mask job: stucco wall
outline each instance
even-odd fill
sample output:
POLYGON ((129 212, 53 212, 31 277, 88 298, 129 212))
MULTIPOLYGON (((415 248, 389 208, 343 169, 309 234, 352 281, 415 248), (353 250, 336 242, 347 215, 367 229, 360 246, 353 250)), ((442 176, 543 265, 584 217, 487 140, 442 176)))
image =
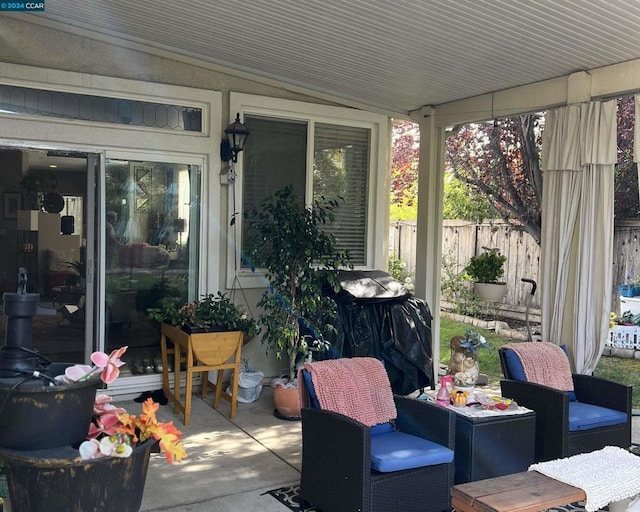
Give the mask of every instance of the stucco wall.
MULTIPOLYGON (((127 48, 29 23, 11 16, 0 16, 0 62, 98 75, 183 86, 222 92, 222 129, 229 123, 229 95, 231 91, 272 97, 327 104, 326 102, 277 87, 223 73, 211 68, 127 48)), ((243 348, 244 357, 248 358, 251 365, 264 371, 267 376, 276 376, 287 364, 265 354, 265 348, 257 338, 243 348)), ((247 301, 252 305, 258 300, 261 290, 245 290, 247 301)), ((225 259, 226 251, 222 251, 218 260, 220 276, 226 275, 225 259)), ((226 188, 223 187, 220 201, 224 210, 228 211, 226 188)), ((220 246, 225 248, 226 238, 221 237, 220 246)), ((242 303, 241 295, 236 292, 236 298, 242 303)), ((253 316, 257 317, 258 312, 252 307, 253 316)), ((218 290, 209 290, 212 294, 218 290)))
MULTIPOLYGON (((223 113, 228 109, 228 92, 232 91, 319 103, 326 103, 311 97, 291 92, 286 89, 263 84, 191 64, 130 49, 33 24, 7 16, 0 16, 0 61, 11 63, 63 70, 192 87, 219 91, 223 92, 223 113)), ((228 125, 228 119, 223 116, 223 126, 228 125)))

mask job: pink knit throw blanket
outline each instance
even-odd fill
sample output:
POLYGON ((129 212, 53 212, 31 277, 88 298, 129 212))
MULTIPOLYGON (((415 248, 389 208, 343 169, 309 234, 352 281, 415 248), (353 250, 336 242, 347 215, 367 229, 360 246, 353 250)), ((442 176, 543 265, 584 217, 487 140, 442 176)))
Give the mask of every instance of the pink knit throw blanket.
POLYGON ((563 349, 557 345, 547 342, 522 342, 507 345, 507 347, 515 352, 521 361, 527 381, 543 385, 557 389, 571 391, 574 389, 569 361, 563 349))
MULTIPOLYGON (((368 426, 384 423, 397 417, 397 413, 389 380, 385 369, 379 360, 369 357, 358 357, 354 358, 344 358, 304 364, 304 369, 310 373, 316 394, 321 408, 348 416, 368 426)), ((302 396, 304 392, 304 379, 299 374, 298 385, 302 396)))

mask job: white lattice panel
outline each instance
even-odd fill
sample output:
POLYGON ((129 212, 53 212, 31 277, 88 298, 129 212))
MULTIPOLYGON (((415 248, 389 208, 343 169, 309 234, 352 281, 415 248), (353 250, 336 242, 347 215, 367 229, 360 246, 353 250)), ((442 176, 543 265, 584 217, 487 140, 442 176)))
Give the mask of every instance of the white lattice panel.
POLYGON ((636 326, 615 326, 611 332, 608 345, 613 348, 640 349, 640 327, 636 326))

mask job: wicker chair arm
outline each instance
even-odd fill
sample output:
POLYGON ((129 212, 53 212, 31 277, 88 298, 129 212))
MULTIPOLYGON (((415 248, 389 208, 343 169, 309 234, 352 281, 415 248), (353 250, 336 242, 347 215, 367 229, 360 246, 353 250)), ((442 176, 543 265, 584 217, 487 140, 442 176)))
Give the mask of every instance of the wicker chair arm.
POLYGON ((455 414, 451 411, 443 407, 428 401, 412 399, 396 395, 394 398, 398 414, 396 425, 400 431, 430 440, 448 448, 454 449, 455 441, 455 414))
POLYGON ((573 374, 574 385, 576 396, 579 401, 625 412, 631 414, 632 394, 632 386, 588 375, 577 374, 573 374))
POLYGON ((302 486, 303 490, 321 485, 326 492, 336 493, 345 504, 346 510, 356 510, 370 488, 371 462, 370 429, 354 419, 330 411, 303 407, 301 411, 302 416, 303 464, 304 469, 302 486))
POLYGON ((513 399, 520 405, 536 411, 537 424, 536 428, 540 428, 540 421, 542 420, 546 423, 546 427, 552 429, 560 435, 565 431, 568 431, 569 391, 562 391, 542 385, 527 382, 510 380, 500 380, 502 396, 513 399))

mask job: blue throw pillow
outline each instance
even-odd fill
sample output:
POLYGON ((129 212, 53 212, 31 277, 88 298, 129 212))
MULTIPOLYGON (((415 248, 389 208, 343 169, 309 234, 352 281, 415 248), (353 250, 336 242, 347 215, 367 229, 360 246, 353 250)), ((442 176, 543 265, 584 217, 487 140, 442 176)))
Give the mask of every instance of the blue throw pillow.
POLYGON ((304 384, 311 401, 312 402, 308 405, 313 408, 319 409, 321 408, 315 390, 313 383, 311 374, 308 371, 304 370, 301 372, 304 380, 304 384))

